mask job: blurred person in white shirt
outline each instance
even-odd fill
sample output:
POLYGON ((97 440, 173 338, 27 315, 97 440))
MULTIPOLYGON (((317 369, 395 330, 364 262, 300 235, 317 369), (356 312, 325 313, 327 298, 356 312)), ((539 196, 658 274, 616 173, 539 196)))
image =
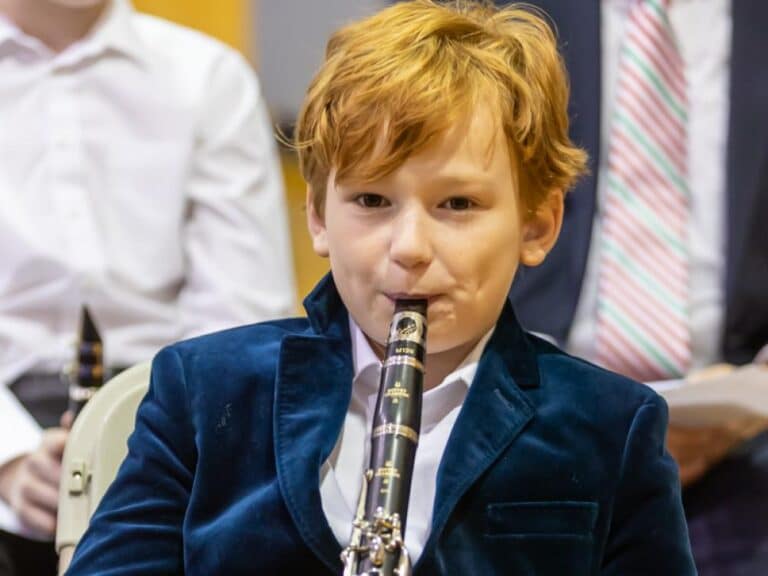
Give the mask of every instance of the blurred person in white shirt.
POLYGON ((161 346, 178 339, 230 326, 283 316, 293 312, 295 293, 282 181, 271 126, 257 79, 246 61, 233 50, 204 35, 135 11, 126 0, 0 0, 0 297, 0 574, 44 574, 55 565, 51 541, 55 528, 60 460, 67 433, 57 422, 66 405, 66 387, 58 375, 73 356, 80 306, 87 303, 103 335, 106 365, 124 367, 150 358, 161 346), (35 415, 37 401, 45 408, 35 415))

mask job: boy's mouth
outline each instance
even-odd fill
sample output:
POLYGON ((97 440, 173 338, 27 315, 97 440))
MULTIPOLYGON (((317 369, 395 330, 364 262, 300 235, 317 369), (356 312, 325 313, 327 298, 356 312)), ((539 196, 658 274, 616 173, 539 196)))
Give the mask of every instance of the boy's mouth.
POLYGON ((438 296, 434 294, 412 293, 385 293, 385 296, 393 302, 393 303, 397 300, 402 300, 407 299, 411 300, 420 299, 427 300, 429 305, 432 301, 438 296))

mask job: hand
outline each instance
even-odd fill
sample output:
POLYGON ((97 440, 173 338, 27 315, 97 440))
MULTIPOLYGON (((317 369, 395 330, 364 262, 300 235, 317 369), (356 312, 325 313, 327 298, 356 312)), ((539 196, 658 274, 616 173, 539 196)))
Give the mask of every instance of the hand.
POLYGON ((62 415, 60 419, 60 427, 68 431, 70 430, 74 421, 75 417, 73 412, 67 409, 62 415))
MULTIPOLYGON (((685 487, 699 480, 706 472, 723 459, 730 450, 745 439, 744 431, 737 421, 732 426, 724 427, 689 427, 677 426, 670 424, 667 437, 667 448, 677 462, 679 468, 681 484, 685 487)), ((708 366, 688 375, 686 379, 689 383, 694 384, 713 378, 725 376, 737 368, 730 364, 722 363, 708 366)))
POLYGON ((33 452, 19 457, 0 468, 0 498, 6 501, 24 525, 43 536, 50 537, 55 533, 62 456, 69 432, 63 428, 52 428, 44 431, 40 446, 33 452))
POLYGON ((668 430, 667 441, 667 448, 679 466, 681 484, 685 487, 700 479, 708 470, 723 459, 728 452, 744 439, 740 431, 717 427, 707 428, 699 427, 693 428, 670 425, 668 430))
MULTIPOLYGON (((765 429, 765 419, 755 418, 745 417, 732 419, 725 424, 715 427, 676 426, 670 423, 666 447, 678 463, 682 485, 687 486, 701 478, 705 473, 724 458, 737 445, 753 437, 765 429)), ((713 378, 726 376, 739 368, 729 364, 715 364, 689 374, 686 379, 693 386, 713 378)))

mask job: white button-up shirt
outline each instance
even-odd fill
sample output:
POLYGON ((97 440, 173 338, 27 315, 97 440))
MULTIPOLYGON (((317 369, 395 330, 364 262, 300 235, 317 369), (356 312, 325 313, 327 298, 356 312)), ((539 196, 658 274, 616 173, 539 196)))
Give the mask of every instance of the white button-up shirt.
MULTIPOLYGON (((372 425, 379 386, 381 364, 360 328, 350 318, 354 375, 351 401, 341 432, 332 453, 321 468, 320 479, 321 504, 332 531, 343 548, 349 543, 363 478, 363 469, 368 465, 372 425)), ((421 427, 414 465, 405 533, 405 542, 412 564, 416 563, 430 534, 436 488, 437 471, 450 434, 477 369, 479 360, 492 331, 491 330, 475 347, 460 365, 436 387, 424 393, 423 398, 421 427)))
POLYGON ((150 358, 163 345, 180 338, 233 325, 287 315, 294 311, 295 293, 284 194, 271 123, 254 72, 237 52, 206 36, 159 19, 134 12, 126 0, 114 0, 88 36, 57 54, 0 15, 0 464, 38 445, 39 434, 8 396, 6 385, 27 371, 56 372, 72 358, 80 305, 87 302, 104 339, 106 363, 127 365, 150 358))

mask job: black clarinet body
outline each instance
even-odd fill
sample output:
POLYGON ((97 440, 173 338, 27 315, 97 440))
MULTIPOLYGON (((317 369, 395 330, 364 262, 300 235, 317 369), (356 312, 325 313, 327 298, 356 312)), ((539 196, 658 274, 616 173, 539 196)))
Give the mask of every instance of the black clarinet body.
POLYGON ((407 576, 410 572, 410 560, 404 542, 408 505, 415 457, 420 429, 427 327, 426 316, 427 301, 423 300, 397 300, 390 328, 372 428, 370 460, 364 476, 357 515, 354 521, 351 542, 342 554, 345 565, 344 576, 407 576))
POLYGON ((70 367, 67 374, 69 382, 69 393, 68 411, 72 412, 73 418, 77 416, 86 403, 104 383, 103 345, 101 337, 87 307, 82 307, 78 339, 74 363, 70 367))

